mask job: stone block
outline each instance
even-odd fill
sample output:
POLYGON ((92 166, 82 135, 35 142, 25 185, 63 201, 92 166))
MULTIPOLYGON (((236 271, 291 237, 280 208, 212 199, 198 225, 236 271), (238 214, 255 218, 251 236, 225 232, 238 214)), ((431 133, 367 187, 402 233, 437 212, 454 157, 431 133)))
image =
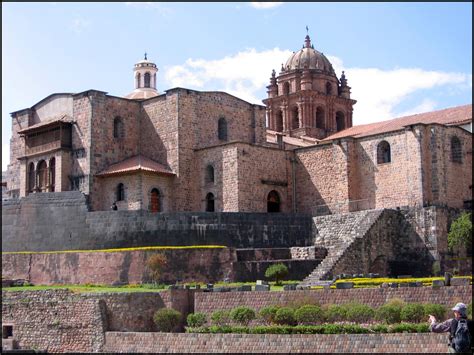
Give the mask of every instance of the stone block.
POLYGON ((296 290, 297 284, 286 284, 288 285, 284 285, 283 290, 286 291, 292 290, 296 290))
POLYGON ((389 286, 392 288, 398 288, 398 286, 399 284, 395 282, 391 282, 393 283, 389 283, 389 286))
POLYGON ((353 282, 339 282, 341 283, 336 283, 336 288, 339 289, 349 289, 353 288, 354 284, 353 282))
POLYGON ((256 285, 268 285, 268 282, 263 280, 257 280, 256 283, 256 285))
POLYGON ((269 291, 270 289, 270 285, 264 284, 256 284, 255 289, 255 291, 269 291))
POLYGON ((399 282, 399 287, 409 287, 409 283, 405 282, 401 282, 400 284, 399 282))
POLYGON ((252 291, 252 289, 251 285, 241 285, 243 286, 239 286, 237 289, 237 291, 252 291))

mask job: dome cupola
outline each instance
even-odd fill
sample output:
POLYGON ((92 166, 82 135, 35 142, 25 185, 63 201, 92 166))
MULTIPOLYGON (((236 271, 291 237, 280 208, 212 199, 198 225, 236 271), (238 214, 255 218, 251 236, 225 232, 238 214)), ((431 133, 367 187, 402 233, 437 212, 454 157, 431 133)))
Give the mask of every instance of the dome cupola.
POLYGON ((151 61, 147 59, 147 53, 144 54, 144 59, 137 62, 134 66, 134 78, 135 90, 131 93, 125 97, 129 99, 145 99, 153 97, 158 95, 156 88, 156 74, 158 71, 156 64, 151 61))
POLYGON ((324 55, 324 54, 314 49, 314 47, 311 43, 310 35, 306 35, 305 39, 305 43, 303 46, 303 48, 298 51, 293 53, 286 62, 286 64, 282 67, 282 71, 301 70, 306 69, 318 71, 322 73, 337 77, 331 63, 329 61, 324 55))

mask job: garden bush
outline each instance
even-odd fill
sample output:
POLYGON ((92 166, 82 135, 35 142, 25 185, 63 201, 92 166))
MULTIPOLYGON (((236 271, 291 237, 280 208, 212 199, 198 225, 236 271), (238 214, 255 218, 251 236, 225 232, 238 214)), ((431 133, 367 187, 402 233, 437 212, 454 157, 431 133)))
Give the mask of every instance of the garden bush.
POLYGON ((207 322, 207 318, 206 314, 197 312, 199 313, 194 313, 188 314, 187 319, 187 323, 189 327, 202 327, 207 322))
POLYGON ((341 305, 328 304, 330 305, 323 305, 324 319, 329 322, 333 322, 342 321, 346 319, 347 308, 341 305))
POLYGON ((427 320, 425 316, 425 313, 423 305, 418 303, 407 303, 402 309, 400 315, 401 320, 406 322, 410 322, 419 323, 427 320))
POLYGON ((427 303, 423 305, 424 309, 424 316, 425 320, 428 320, 429 315, 433 315, 439 321, 445 320, 447 309, 445 306, 440 304, 427 303))
POLYGON ((324 317, 323 311, 320 306, 314 305, 305 305, 295 310, 295 317, 298 324, 305 325, 314 325, 323 321, 324 317))
POLYGON ((390 324, 396 323, 400 323, 401 319, 401 311, 406 302, 400 299, 393 299, 381 306, 376 310, 375 315, 376 319, 384 322, 390 324))
POLYGON ((277 312, 275 316, 275 321, 277 324, 284 325, 296 325, 296 322, 295 313, 294 309, 287 307, 281 307, 277 312))
POLYGON ((267 306, 262 308, 259 312, 260 317, 267 325, 274 324, 276 323, 275 318, 277 311, 282 307, 275 305, 270 305, 272 306, 267 306))
POLYGON ((251 320, 255 319, 256 315, 254 310, 248 307, 244 306, 240 306, 233 309, 230 313, 230 318, 234 321, 242 325, 247 326, 250 322, 251 320))
POLYGON ((280 263, 269 266, 266 270, 265 273, 265 277, 271 279, 275 280, 276 285, 281 285, 281 280, 284 278, 288 275, 288 270, 287 266, 281 263, 280 263))
POLYGON ((167 308, 162 308, 155 312, 153 319, 158 328, 162 332, 170 332, 174 330, 179 324, 183 315, 180 312, 173 309, 167 308))
POLYGON ((420 333, 429 332, 429 327, 428 323, 415 324, 411 323, 396 323, 398 324, 394 324, 389 327, 389 332, 392 333, 401 333, 405 332, 412 333, 420 333))
POLYGON ((230 311, 226 310, 216 310, 218 311, 214 311, 211 315, 211 320, 213 325, 222 326, 226 325, 229 323, 230 317, 230 311))
POLYGON ((355 302, 351 302, 353 303, 348 303, 344 305, 345 311, 345 319, 349 321, 357 322, 361 323, 371 321, 375 316, 375 311, 369 305, 362 304, 355 302))

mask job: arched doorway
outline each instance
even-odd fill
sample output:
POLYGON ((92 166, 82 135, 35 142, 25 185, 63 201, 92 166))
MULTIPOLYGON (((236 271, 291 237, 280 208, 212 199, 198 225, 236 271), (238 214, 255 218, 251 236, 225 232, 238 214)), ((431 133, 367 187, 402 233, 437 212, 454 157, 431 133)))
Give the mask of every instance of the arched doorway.
POLYGON ((279 194, 274 190, 273 190, 268 194, 267 201, 267 212, 273 213, 274 212, 280 212, 280 203, 281 205, 279 194))
POLYGON ((32 161, 29 165, 28 172, 28 192, 30 193, 34 192, 35 188, 35 182, 36 176, 34 164, 32 161))
POLYGON ((160 212, 160 194, 158 189, 157 188, 153 188, 151 191, 150 196, 150 211, 153 212, 160 212))
POLYGON ((284 131, 283 130, 283 115, 281 110, 280 110, 276 113, 275 126, 275 131, 280 132, 284 131))
POLYGON ((206 212, 215 212, 215 198, 213 194, 212 193, 208 193, 206 196, 206 212))
POLYGON ((297 106, 294 106, 292 110, 292 118, 291 123, 292 121, 291 127, 292 129, 296 129, 299 128, 299 111, 297 106))
POLYGON ((345 120, 344 113, 340 111, 339 110, 336 114, 336 129, 338 132, 345 129, 345 120))
POLYGON ((55 191, 55 159, 54 157, 50 159, 49 166, 50 188, 50 191, 53 192, 55 191))
POLYGON ((323 108, 322 107, 318 107, 316 111, 316 127, 321 129, 325 129, 325 113, 323 108))
POLYGON ((42 160, 38 163, 37 171, 38 179, 38 185, 39 191, 43 192, 46 191, 47 187, 47 166, 46 161, 42 160))

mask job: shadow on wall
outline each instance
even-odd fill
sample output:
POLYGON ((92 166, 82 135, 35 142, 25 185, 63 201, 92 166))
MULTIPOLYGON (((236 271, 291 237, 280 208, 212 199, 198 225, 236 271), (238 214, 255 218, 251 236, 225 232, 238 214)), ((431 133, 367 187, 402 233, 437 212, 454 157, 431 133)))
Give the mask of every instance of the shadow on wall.
POLYGON ((360 142, 357 142, 355 148, 356 148, 357 162, 356 168, 357 170, 356 180, 358 184, 359 195, 358 197, 361 202, 361 206, 356 206, 354 211, 361 210, 374 209, 376 204, 376 188, 375 175, 377 171, 377 167, 373 162, 372 158, 364 148, 360 142))

